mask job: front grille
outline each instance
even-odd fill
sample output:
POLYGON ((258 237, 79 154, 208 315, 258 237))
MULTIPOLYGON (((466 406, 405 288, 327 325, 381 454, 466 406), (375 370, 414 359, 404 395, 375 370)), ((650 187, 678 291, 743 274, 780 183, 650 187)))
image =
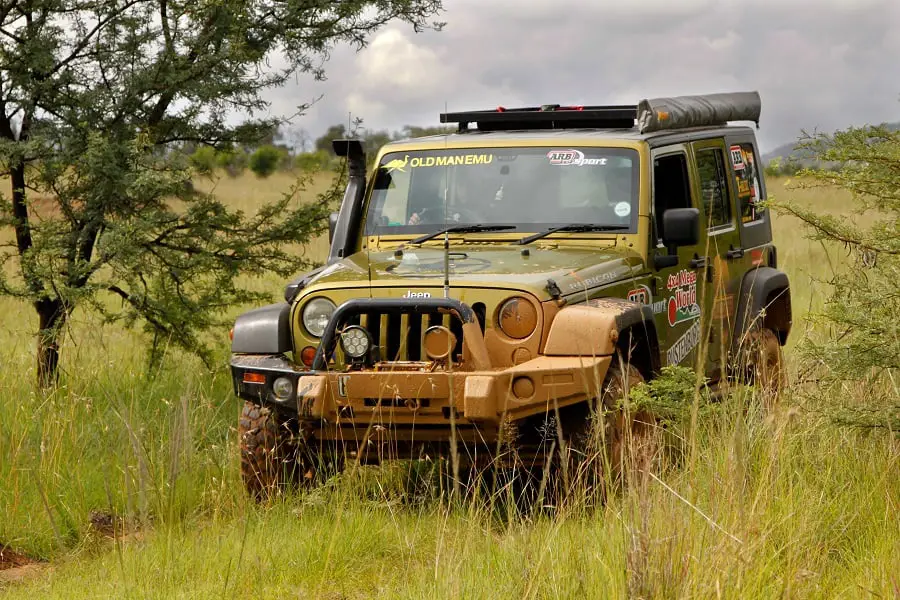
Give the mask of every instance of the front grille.
POLYGON ((314 371, 327 369, 329 362, 334 360, 340 333, 345 326, 352 324, 365 328, 374 341, 374 359, 387 362, 404 361, 427 361, 422 348, 423 335, 430 326, 441 325, 451 330, 456 338, 455 355, 461 355, 463 346, 463 323, 479 323, 483 334, 486 309, 481 302, 472 307, 452 298, 415 299, 409 298, 357 298, 349 300, 338 306, 325 328, 311 366, 314 371))
POLYGON ((426 314, 366 313, 355 317, 350 322, 360 325, 368 330, 379 350, 378 358, 385 361, 428 360, 422 349, 422 339, 426 330, 431 326, 442 325, 450 329, 456 337, 457 343, 454 352, 454 357, 462 353, 463 330, 462 323, 457 319, 447 314, 434 313, 426 314))

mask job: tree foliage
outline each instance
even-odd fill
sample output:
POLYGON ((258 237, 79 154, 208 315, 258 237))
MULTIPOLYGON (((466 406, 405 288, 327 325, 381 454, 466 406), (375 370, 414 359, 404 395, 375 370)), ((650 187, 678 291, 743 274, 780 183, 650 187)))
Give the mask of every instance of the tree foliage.
MULTIPOLYGON (((900 425, 900 411, 895 376, 900 367, 900 131, 882 127, 866 127, 806 138, 803 146, 814 152, 820 160, 843 164, 839 171, 805 170, 796 185, 800 187, 835 186, 849 191, 855 204, 854 217, 821 214, 813 207, 809 208, 790 203, 779 203, 779 207, 803 221, 810 228, 812 239, 841 244, 854 256, 852 268, 838 270, 831 279, 831 292, 822 311, 814 317, 831 332, 826 340, 807 340, 804 350, 815 363, 825 366, 822 376, 835 382, 854 381, 887 381, 889 385, 868 387, 873 402, 881 402, 883 423, 890 421, 900 425), (885 393, 876 398, 878 389, 885 393)), ((868 420, 880 412, 870 406, 864 408, 868 420)))
POLYGON ((131 319, 193 351, 205 352, 198 333, 213 323, 220 308, 257 296, 235 284, 236 275, 270 270, 287 275, 303 265, 305 259, 284 249, 285 244, 303 241, 321 228, 327 209, 322 202, 298 204, 291 194, 249 216, 230 209, 213 197, 191 191, 189 162, 180 150, 186 144, 237 147, 271 134, 279 118, 253 118, 268 107, 262 94, 303 72, 322 78, 325 59, 336 42, 363 46, 371 32, 397 18, 420 30, 440 7, 440 0, 254 0, 237 2, 229 0, 7 0, 0 3, 0 165, 12 184, 2 199, 2 219, 15 235, 2 254, 2 292, 31 300, 39 317, 39 374, 43 383, 54 381, 60 332, 75 306, 92 307, 111 319, 131 319), (231 114, 247 117, 241 125, 232 125, 231 114))

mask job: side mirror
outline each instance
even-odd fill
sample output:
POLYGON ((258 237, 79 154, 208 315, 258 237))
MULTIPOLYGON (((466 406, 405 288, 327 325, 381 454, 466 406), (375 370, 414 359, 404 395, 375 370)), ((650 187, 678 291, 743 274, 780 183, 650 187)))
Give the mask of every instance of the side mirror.
POLYGON ((339 216, 339 212, 332 212, 329 216, 329 244, 333 240, 339 216))
POLYGON ((669 248, 694 245, 698 243, 700 225, 699 212, 698 208, 675 208, 666 210, 663 214, 663 244, 669 248))

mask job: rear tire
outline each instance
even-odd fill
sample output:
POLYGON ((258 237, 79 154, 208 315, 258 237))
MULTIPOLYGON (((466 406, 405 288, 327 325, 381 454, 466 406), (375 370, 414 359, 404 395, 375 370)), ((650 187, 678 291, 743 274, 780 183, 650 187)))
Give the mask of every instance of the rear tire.
POLYGON ((782 348, 778 338, 772 330, 767 328, 763 328, 758 330, 750 332, 747 337, 747 363, 750 382, 758 388, 763 394, 767 404, 773 403, 785 385, 785 373, 782 348))

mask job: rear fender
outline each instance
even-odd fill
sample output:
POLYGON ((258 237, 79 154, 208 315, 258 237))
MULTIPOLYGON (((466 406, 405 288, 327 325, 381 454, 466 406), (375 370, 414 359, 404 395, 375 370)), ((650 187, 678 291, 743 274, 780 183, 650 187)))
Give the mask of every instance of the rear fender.
POLYGON ((731 355, 737 355, 741 343, 747 333, 763 327, 771 329, 776 335, 783 346, 786 342, 792 326, 792 314, 789 281, 785 273, 770 267, 760 267, 746 273, 742 281, 731 345, 731 355))

